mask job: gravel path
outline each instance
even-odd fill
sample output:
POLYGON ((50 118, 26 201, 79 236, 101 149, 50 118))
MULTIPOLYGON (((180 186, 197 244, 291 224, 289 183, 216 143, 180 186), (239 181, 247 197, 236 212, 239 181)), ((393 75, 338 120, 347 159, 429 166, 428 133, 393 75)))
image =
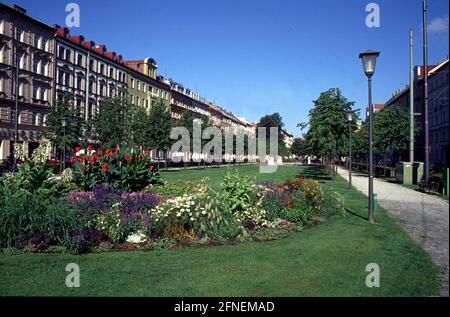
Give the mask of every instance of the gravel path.
MULTIPOLYGON (((398 224, 414 239, 415 239, 432 258, 433 262, 438 266, 444 268, 444 272, 441 276, 441 296, 449 296, 449 205, 448 201, 432 195, 424 194, 402 186, 377 179, 374 179, 374 193, 378 193, 378 201, 380 206, 386 210, 396 219, 398 224)), ((367 195, 368 191, 368 181, 367 176, 356 173, 352 174, 352 185, 357 189, 367 195)), ((338 173, 348 181, 348 170, 342 168, 338 168, 338 173)))

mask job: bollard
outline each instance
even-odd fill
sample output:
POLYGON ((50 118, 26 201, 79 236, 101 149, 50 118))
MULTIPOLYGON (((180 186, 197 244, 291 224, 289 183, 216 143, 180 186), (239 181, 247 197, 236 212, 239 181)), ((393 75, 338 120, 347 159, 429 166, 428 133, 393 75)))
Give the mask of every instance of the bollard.
POLYGON ((374 209, 377 209, 378 203, 378 197, 377 193, 372 194, 374 195, 373 198, 374 196, 373 200, 374 198, 374 209))

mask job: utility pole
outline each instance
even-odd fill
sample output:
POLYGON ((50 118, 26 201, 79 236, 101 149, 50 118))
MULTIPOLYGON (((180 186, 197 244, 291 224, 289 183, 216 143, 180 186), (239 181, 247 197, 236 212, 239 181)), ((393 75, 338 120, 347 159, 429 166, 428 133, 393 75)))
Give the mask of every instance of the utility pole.
POLYGON ((409 162, 414 162, 414 86, 413 57, 413 33, 412 29, 409 30, 410 52, 410 83, 409 87, 410 109, 410 139, 409 158, 409 162))
POLYGON ((427 34, 427 7, 426 0, 423 0, 423 59, 424 75, 423 73, 424 79, 424 122, 425 146, 424 169, 424 179, 426 184, 430 183, 429 182, 429 151, 430 153, 429 144, 429 133, 428 110, 428 57, 427 34))

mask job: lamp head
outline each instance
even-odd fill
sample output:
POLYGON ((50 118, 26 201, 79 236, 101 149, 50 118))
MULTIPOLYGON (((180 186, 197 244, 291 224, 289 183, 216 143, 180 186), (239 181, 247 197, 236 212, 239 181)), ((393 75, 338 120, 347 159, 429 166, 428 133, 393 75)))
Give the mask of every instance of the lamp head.
POLYGON ((373 51, 371 50, 366 50, 368 51, 359 54, 359 58, 362 59, 362 60, 364 71, 367 77, 371 77, 375 72, 376 62, 377 59, 380 54, 380 52, 373 51))

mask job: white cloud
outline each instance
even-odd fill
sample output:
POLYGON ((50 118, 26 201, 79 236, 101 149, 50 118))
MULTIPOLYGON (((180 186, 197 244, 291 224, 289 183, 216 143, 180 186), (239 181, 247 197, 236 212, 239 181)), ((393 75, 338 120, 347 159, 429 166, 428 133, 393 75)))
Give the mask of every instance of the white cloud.
POLYGON ((447 16, 443 16, 445 17, 437 17, 430 21, 428 25, 428 30, 433 33, 448 33, 449 29, 449 17, 447 16))

